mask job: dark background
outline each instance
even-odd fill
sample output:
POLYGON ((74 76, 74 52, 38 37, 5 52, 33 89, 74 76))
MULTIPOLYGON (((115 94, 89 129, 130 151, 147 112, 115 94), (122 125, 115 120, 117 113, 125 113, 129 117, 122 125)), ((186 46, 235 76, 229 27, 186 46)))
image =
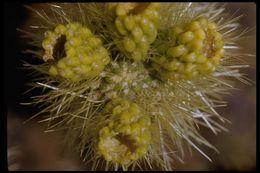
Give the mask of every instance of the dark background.
POLYGON ((25 55, 21 54, 21 52, 25 47, 23 39, 19 39, 19 32, 15 29, 21 27, 29 14, 24 7, 22 3, 4 3, 4 95, 5 103, 8 108, 12 108, 14 110, 22 113, 26 113, 25 108, 19 105, 19 103, 25 101, 26 97, 22 94, 26 89, 25 85, 26 81, 26 71, 24 70, 18 69, 18 67, 22 67, 22 63, 20 58, 25 55))

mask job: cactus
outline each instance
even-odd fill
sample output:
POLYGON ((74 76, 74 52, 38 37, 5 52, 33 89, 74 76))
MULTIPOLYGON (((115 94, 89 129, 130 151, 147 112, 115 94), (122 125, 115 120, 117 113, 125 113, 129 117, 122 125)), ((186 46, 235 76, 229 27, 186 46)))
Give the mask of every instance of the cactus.
POLYGON ((148 169, 140 165, 149 165, 149 169, 153 169, 154 165, 163 170, 170 170, 174 168, 173 160, 184 156, 183 147, 185 143, 193 147, 210 161, 212 160, 196 145, 204 145, 214 150, 218 150, 199 134, 198 126, 205 126, 215 134, 226 129, 220 124, 226 120, 216 112, 215 108, 225 103, 220 97, 233 88, 232 81, 225 76, 232 77, 248 84, 248 80, 238 70, 248 66, 237 58, 245 54, 236 51, 238 39, 248 31, 237 28, 238 17, 231 16, 223 18, 226 13, 224 7, 215 4, 167 3, 68 3, 55 4, 51 3, 44 5, 54 13, 45 13, 30 7, 36 14, 37 21, 31 29, 21 30, 31 38, 36 51, 30 51, 43 62, 37 65, 26 63, 26 67, 34 70, 43 77, 33 79, 32 86, 44 90, 37 97, 33 97, 31 104, 45 106, 41 111, 31 118, 44 114, 48 116, 40 122, 49 122, 47 131, 64 130, 64 142, 72 147, 81 157, 83 162, 92 164, 92 170, 103 169, 108 170, 133 169, 137 166, 141 169, 148 169))

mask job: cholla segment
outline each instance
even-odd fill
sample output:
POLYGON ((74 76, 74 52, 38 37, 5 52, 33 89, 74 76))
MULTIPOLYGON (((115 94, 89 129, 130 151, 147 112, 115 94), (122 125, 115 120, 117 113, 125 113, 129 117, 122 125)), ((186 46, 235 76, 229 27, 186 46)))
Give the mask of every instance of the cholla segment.
POLYGON ((108 122, 107 126, 103 127, 99 132, 99 140, 97 148, 98 152, 103 156, 105 160, 124 165, 134 160, 140 159, 147 152, 148 146, 151 140, 150 126, 151 124, 149 116, 145 115, 142 109, 136 104, 124 99, 117 98, 107 103, 104 109, 104 114, 112 114, 108 122))
POLYGON ((49 74, 54 76, 59 75, 72 81, 78 81, 99 75, 107 64, 110 62, 109 53, 102 45, 102 40, 94 35, 87 27, 85 27, 78 23, 70 23, 66 25, 60 24, 55 27, 54 31, 48 31, 45 33, 45 37, 42 42, 42 46, 45 51, 43 58, 45 61, 58 59, 56 64, 51 65, 49 69, 49 74), (60 51, 54 49, 61 49, 60 51))
POLYGON ((209 21, 205 18, 199 18, 183 26, 175 26, 171 28, 168 34, 173 43, 171 47, 165 47, 165 50, 159 50, 165 53, 161 56, 153 58, 153 62, 155 62, 154 67, 160 71, 162 77, 168 79, 192 78, 200 74, 208 74, 214 72, 216 68, 224 54, 223 43, 222 35, 217 31, 217 27, 215 23, 209 21))
POLYGON ((148 51, 150 44, 153 43, 156 38, 157 34, 157 29, 159 24, 160 14, 159 16, 160 3, 113 3, 108 5, 108 9, 113 17, 114 17, 114 21, 115 27, 117 31, 121 36, 121 40, 122 44, 119 46, 126 52, 130 54, 130 57, 136 61, 142 61, 146 59, 146 55, 148 51))

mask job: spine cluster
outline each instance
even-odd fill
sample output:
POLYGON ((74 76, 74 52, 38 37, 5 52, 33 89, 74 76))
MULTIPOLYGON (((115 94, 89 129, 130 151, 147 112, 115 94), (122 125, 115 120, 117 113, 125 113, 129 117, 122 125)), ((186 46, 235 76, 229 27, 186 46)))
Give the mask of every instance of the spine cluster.
POLYGON ((106 73, 106 74, 104 78, 104 83, 101 88, 101 92, 106 93, 107 98, 112 98, 116 97, 121 94, 122 95, 134 95, 134 92, 137 92, 145 88, 147 88, 151 80, 149 76, 147 71, 142 64, 134 62, 130 63, 124 62, 112 62, 111 64, 110 71, 106 73))

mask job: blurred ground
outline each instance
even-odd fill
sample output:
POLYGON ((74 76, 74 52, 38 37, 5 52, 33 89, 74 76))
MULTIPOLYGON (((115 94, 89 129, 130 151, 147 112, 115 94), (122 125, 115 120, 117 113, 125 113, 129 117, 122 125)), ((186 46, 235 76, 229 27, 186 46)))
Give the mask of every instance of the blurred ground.
POLYGON ((35 170, 39 171, 60 170, 72 170, 70 171, 84 170, 81 164, 79 159, 76 154, 69 151, 64 155, 61 150, 62 146, 61 142, 61 134, 57 132, 53 133, 44 133, 44 127, 40 125, 33 121, 24 125, 22 119, 17 116, 20 116, 12 112, 8 112, 8 121, 7 125, 8 135, 8 150, 7 150, 9 170, 35 170))
MULTIPOLYGON (((238 82, 236 86, 239 90, 224 98, 229 103, 227 107, 218 109, 219 113, 233 123, 224 125, 231 131, 228 133, 223 132, 216 136, 207 130, 200 132, 220 151, 220 155, 206 148, 202 149, 213 159, 212 163, 208 161, 194 150, 192 156, 186 152, 185 164, 175 163, 176 170, 254 170, 256 167, 256 85, 249 86, 238 82)), ((30 113, 26 110, 21 110, 19 106, 15 107, 16 103, 22 101, 19 97, 18 101, 12 102, 12 99, 8 104, 7 129, 7 138, 9 170, 83 170, 87 168, 80 163, 78 156, 68 150, 67 154, 61 156, 59 140, 61 137, 59 133, 47 134, 43 133, 43 128, 33 121, 25 125, 21 123, 30 113)), ((226 6, 232 13, 240 7, 240 13, 246 14, 241 21, 243 26, 247 26, 252 27, 256 26, 256 5, 253 3, 233 3, 226 6)), ((256 51, 256 36, 255 31, 251 33, 252 37, 244 39, 241 43, 243 48, 250 51, 254 55, 256 51)), ((247 60, 253 68, 246 69, 245 72, 249 78, 255 81, 256 75, 256 57, 249 57, 247 60)), ((13 73, 11 77, 19 79, 19 74, 13 73)), ((7 84, 14 85, 17 87, 17 83, 10 83, 8 80, 7 84)), ((17 93, 21 90, 18 86, 18 91, 13 90, 16 95, 17 93)), ((12 70, 5 67, 5 71, 12 70)), ((22 86, 23 81, 18 84, 22 86)), ((16 58, 17 55, 12 55, 16 58)), ((9 61, 7 63, 13 63, 9 61)))

